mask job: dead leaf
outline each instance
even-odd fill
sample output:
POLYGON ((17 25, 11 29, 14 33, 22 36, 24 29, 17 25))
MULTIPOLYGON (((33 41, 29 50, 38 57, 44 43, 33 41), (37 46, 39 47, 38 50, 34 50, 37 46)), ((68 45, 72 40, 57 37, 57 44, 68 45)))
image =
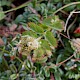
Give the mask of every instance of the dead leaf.
POLYGON ((72 41, 72 45, 80 52, 80 38, 75 38, 77 39, 72 39, 73 43, 72 41))
POLYGON ((4 43, 2 39, 0 37, 0 45, 4 45, 4 43))
POLYGON ((24 30, 22 25, 19 25, 19 27, 17 29, 18 32, 21 33, 25 31, 26 30, 24 30))
POLYGON ((0 36, 5 36, 5 37, 9 37, 11 34, 12 36, 16 36, 17 34, 21 34, 22 32, 25 31, 22 26, 23 25, 19 26, 19 28, 16 29, 17 25, 15 25, 15 28, 13 29, 12 27, 11 29, 8 26, 0 26, 0 36), (15 29, 16 29, 16 30, 15 29), (10 31, 11 30, 11 31, 10 31), (15 30, 15 31, 14 31, 15 30))
POLYGON ((50 80, 55 80, 53 74, 51 72, 50 80))
POLYGON ((16 26, 18 25, 14 24, 9 28, 11 32, 12 31, 16 31, 14 30, 18 27, 16 26))

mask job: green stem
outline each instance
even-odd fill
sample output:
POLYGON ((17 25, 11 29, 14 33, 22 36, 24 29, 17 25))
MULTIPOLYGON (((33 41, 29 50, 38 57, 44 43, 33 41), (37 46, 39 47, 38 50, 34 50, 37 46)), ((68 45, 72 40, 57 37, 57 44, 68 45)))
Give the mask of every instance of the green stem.
POLYGON ((61 10, 72 5, 79 4, 80 4, 80 2, 72 2, 72 3, 65 5, 54 12, 53 15, 60 11, 61 10))
POLYGON ((17 10, 21 8, 25 7, 33 0, 30 0, 25 3, 15 8, 13 8, 9 10, 0 12, 1 13, 6 13, 17 10))
POLYGON ((21 59, 16 56, 15 58, 19 61, 20 61, 23 66, 24 64, 24 66, 29 72, 30 70, 24 63, 21 59))
POLYGON ((10 54, 10 52, 6 50, 3 50, 1 47, 0 50, 6 53, 10 54))
MULTIPOLYGON (((16 59, 22 63, 23 64, 24 64, 25 68, 29 71, 30 71, 28 67, 26 66, 23 61, 21 61, 17 56, 16 59)), ((3 50, 1 47, 0 50, 6 53, 10 54, 10 52, 6 50, 3 50)))

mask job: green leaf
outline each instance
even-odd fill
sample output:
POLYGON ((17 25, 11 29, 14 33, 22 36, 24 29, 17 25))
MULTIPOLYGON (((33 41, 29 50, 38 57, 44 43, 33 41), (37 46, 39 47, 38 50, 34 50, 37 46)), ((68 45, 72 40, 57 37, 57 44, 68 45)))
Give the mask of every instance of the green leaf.
POLYGON ((2 1, 4 0, 1 1, 1 6, 3 6, 7 4, 7 0, 2 1))
POLYGON ((2 62, 0 62, 0 71, 4 71, 9 69, 9 67, 6 59, 2 56, 2 62))
POLYGON ((39 24, 39 26, 41 26, 44 30, 45 28, 45 30, 49 28, 49 27, 43 24, 39 24))
POLYGON ((65 24, 61 21, 57 21, 52 23, 52 27, 57 30, 62 31, 63 29, 63 25, 65 24))
POLYGON ((45 35, 45 37, 50 44, 54 47, 58 46, 57 45, 57 41, 53 34, 51 33, 53 32, 47 31, 45 35))
POLYGON ((63 9, 63 10, 69 12, 67 11, 71 11, 75 9, 76 5, 72 5, 70 6, 63 9))
POLYGON ((46 65, 44 68, 44 72, 46 77, 50 77, 50 72, 48 67, 46 65))
POLYGON ((80 9, 80 4, 78 4, 76 5, 78 10, 80 9))
POLYGON ((0 13, 0 20, 4 19, 5 18, 5 14, 4 13, 0 13))
POLYGON ((33 56, 37 58, 42 57, 44 54, 45 53, 43 49, 41 48, 37 48, 39 49, 34 50, 34 55, 33 56))
POLYGON ((32 22, 29 22, 28 24, 32 31, 33 31, 37 33, 43 33, 44 32, 43 28, 32 22))
POLYGON ((36 33, 32 31, 24 31, 22 34, 22 36, 29 35, 29 36, 37 38, 38 37, 36 33))
POLYGON ((28 67, 28 68, 32 68, 32 64, 30 60, 28 60, 27 59, 26 64, 28 67))
POLYGON ((28 26, 27 28, 28 25, 25 23, 21 22, 22 26, 24 30, 28 30, 28 26))
POLYGON ((3 55, 0 51, 0 64, 2 61, 2 55, 3 55))
POLYGON ((41 44, 41 47, 46 50, 50 50, 50 45, 47 43, 49 42, 43 39, 40 40, 41 44))
POLYGON ((0 9, 0 20, 4 19, 5 15, 1 7, 0 9))
POLYGON ((17 78, 17 74, 14 74, 10 75, 11 80, 15 80, 17 78))
POLYGON ((58 70, 61 76, 65 73, 64 72, 61 68, 58 68, 58 70))
POLYGON ((57 2, 55 3, 62 1, 60 0, 54 0, 54 2, 57 2))
POLYGON ((45 63, 47 61, 47 57, 41 57, 43 58, 36 62, 39 63, 45 63))
POLYGON ((26 22, 26 21, 23 16, 24 15, 20 15, 15 19, 15 23, 18 24, 24 22, 22 23, 26 22))
POLYGON ((30 14, 28 18, 29 20, 36 23, 38 20, 39 22, 39 18, 38 15, 32 14, 30 14))
POLYGON ((17 71, 16 66, 13 64, 10 65, 10 70, 14 73, 18 72, 17 71))
POLYGON ((56 64, 60 62, 62 60, 63 54, 59 54, 56 61, 56 64))
POLYGON ((45 19, 44 19, 42 23, 47 26, 50 26, 51 24, 51 19, 53 18, 49 17, 45 19))
POLYGON ((40 48, 39 48, 35 50, 34 49, 33 59, 38 63, 43 63, 47 61, 47 56, 46 58, 44 49, 40 48))
POLYGON ((56 71, 54 72, 55 80, 61 80, 61 79, 60 75, 58 71, 56 71))
POLYGON ((58 16, 51 16, 53 17, 49 17, 45 19, 44 19, 42 23, 46 26, 50 27, 56 30, 62 31, 64 29, 63 25, 64 27, 64 22, 61 20, 60 20, 58 16))

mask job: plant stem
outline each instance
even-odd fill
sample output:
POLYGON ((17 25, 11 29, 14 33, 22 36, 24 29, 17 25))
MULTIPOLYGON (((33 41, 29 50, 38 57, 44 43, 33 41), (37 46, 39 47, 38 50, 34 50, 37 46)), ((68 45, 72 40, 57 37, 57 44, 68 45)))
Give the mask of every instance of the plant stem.
POLYGON ((65 60, 55 65, 57 66, 61 65, 71 59, 74 55, 75 54, 72 55, 65 60))
MULTIPOLYGON (((58 31, 56 31, 64 37, 71 41, 73 40, 69 38, 65 35, 58 31)), ((76 43, 78 42, 72 41, 75 43, 80 46, 80 44, 76 43)))
POLYGON ((1 47, 0 50, 6 53, 10 54, 10 52, 6 50, 3 50, 1 47))
POLYGON ((9 10, 0 12, 1 13, 6 13, 17 10, 21 8, 25 7, 33 0, 30 0, 21 5, 15 8, 13 8, 9 10))
POLYGON ((54 15, 58 12, 67 7, 72 6, 70 5, 80 4, 80 2, 72 2, 72 3, 65 5, 54 12, 53 15, 54 15))
POLYGON ((70 38, 69 31, 73 25, 76 21, 77 20, 77 16, 76 16, 73 22, 68 26, 67 30, 67 34, 68 38, 70 38))
POLYGON ((16 59, 21 62, 22 66, 23 64, 25 68, 29 71, 31 70, 25 65, 23 61, 16 56, 15 57, 16 59))

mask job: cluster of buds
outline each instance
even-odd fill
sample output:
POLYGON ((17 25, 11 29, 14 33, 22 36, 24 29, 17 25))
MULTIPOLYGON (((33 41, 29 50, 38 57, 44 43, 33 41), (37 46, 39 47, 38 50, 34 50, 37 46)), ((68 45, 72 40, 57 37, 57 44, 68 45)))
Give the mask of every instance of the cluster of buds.
POLYGON ((26 55, 30 53, 32 49, 33 50, 38 49, 40 47, 40 43, 38 38, 36 38, 26 35, 27 36, 22 36, 20 42, 18 44, 18 52, 24 55, 26 55))
POLYGON ((80 38, 76 38, 78 39, 72 39, 72 42, 71 43, 74 48, 75 46, 75 50, 76 48, 79 53, 80 53, 80 38))

